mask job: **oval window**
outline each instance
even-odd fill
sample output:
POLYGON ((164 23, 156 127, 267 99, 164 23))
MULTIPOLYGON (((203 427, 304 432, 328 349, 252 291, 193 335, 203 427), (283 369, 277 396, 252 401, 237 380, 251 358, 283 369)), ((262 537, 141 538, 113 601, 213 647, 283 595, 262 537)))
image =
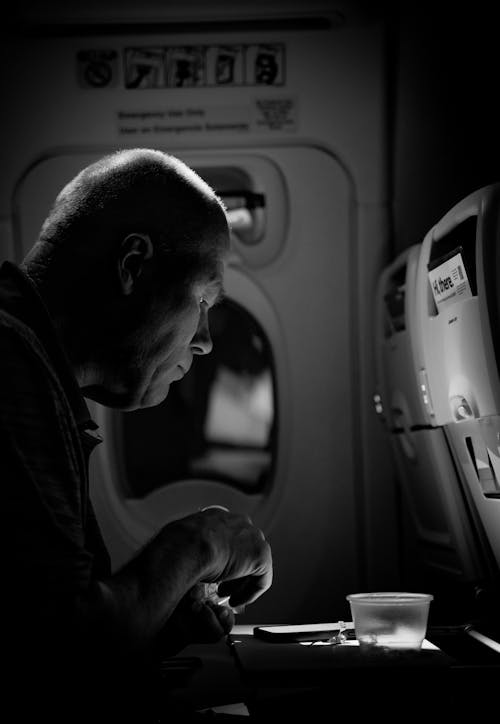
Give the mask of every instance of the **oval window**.
POLYGON ((182 480, 204 479, 221 481, 249 493, 261 492, 271 478, 276 454, 276 391, 274 366, 270 344, 262 327, 248 311, 233 300, 226 299, 210 311, 210 329, 213 342, 213 351, 205 356, 196 356, 191 370, 182 380, 171 385, 168 397, 159 406, 114 415, 114 437, 117 450, 121 450, 123 493, 127 498, 141 498, 170 483, 182 480))

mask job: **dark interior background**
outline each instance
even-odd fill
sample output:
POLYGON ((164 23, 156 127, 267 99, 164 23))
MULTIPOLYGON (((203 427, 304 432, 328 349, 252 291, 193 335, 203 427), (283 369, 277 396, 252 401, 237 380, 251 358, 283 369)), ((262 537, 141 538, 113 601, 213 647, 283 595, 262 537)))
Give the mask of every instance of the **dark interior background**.
POLYGON ((395 251, 420 242, 427 231, 450 208, 461 199, 478 188, 500 180, 500 106, 497 99, 499 86, 498 26, 495 17, 495 3, 480 1, 466 5, 456 2, 417 2, 388 3, 386 10, 388 21, 389 132, 391 148, 391 195, 393 207, 395 251))

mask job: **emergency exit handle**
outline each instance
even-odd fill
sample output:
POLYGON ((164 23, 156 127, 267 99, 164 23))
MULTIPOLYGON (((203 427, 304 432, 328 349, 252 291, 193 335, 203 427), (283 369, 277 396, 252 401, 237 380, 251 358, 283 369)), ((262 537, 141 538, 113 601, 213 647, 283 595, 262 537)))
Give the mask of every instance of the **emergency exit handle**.
POLYGON ((230 190, 217 192, 219 196, 221 196, 228 209, 232 208, 234 206, 244 206, 249 209, 265 207, 265 194, 246 189, 242 190, 230 190))
POLYGON ((254 245, 260 242, 264 236, 265 226, 265 211, 266 203, 265 194, 246 189, 241 190, 227 190, 218 192, 226 207, 229 223, 232 231, 242 243, 249 245, 254 245))

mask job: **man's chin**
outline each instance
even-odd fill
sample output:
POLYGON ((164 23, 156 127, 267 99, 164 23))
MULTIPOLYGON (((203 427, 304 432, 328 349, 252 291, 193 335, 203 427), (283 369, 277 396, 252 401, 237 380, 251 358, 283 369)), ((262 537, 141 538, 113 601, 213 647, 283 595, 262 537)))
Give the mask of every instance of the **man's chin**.
POLYGON ((166 399, 170 388, 170 383, 165 383, 160 387, 148 387, 146 390, 133 393, 129 391, 123 391, 117 392, 98 387, 83 388, 82 392, 86 398, 90 399, 106 407, 126 412, 152 407, 158 405, 166 399))
POLYGON ((146 389, 140 400, 138 407, 133 409, 138 409, 156 406, 163 402, 168 395, 170 388, 170 383, 165 383, 160 387, 146 389))

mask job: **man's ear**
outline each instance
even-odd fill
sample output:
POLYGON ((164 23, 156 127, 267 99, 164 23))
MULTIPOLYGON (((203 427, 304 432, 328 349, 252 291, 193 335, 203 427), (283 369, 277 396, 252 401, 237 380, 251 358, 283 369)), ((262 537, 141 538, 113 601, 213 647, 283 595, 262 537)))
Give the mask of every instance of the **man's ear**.
POLYGON ((153 246, 149 236, 141 233, 130 233, 122 242, 120 249, 118 261, 118 270, 119 280, 123 294, 128 295, 134 291, 136 283, 143 270, 145 262, 153 256, 153 246))

